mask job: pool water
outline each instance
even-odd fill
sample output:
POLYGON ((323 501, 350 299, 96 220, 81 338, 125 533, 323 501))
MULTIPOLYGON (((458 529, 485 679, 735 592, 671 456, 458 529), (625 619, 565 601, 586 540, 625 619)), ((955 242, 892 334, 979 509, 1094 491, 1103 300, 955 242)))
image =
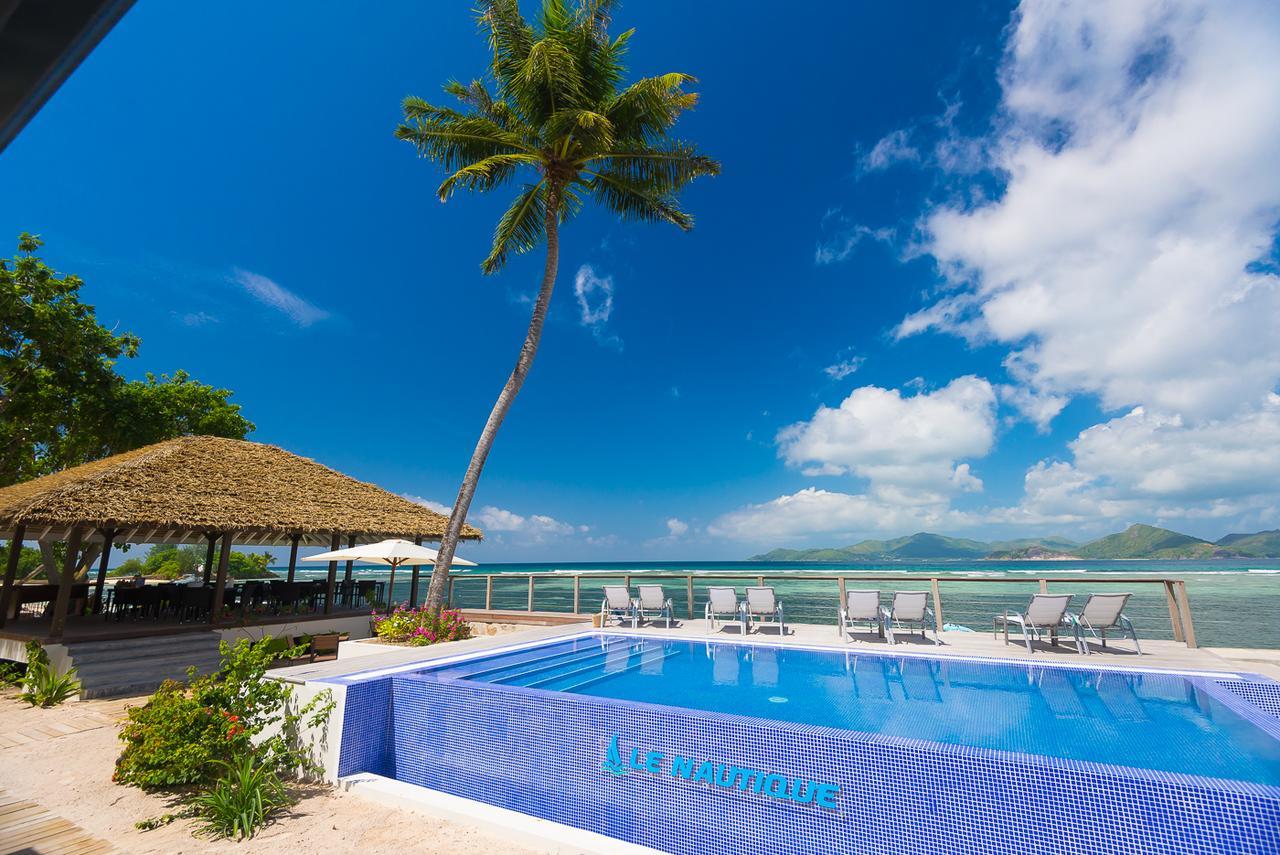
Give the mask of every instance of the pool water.
POLYGON ((673 706, 965 746, 1252 782, 1280 786, 1280 742, 1215 697, 1212 684, 1203 679, 1167 673, 1117 671, 783 648, 765 645, 658 640, 600 634, 456 663, 422 671, 435 679, 477 681, 497 685, 673 706))

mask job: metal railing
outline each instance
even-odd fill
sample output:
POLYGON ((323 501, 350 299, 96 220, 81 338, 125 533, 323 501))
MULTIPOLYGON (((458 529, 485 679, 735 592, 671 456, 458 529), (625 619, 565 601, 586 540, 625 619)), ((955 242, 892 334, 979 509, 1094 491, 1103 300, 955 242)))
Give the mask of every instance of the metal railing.
MULTIPOLYGON (((945 609, 969 622, 981 619, 986 624, 1005 608, 1026 605, 1025 586, 1036 585, 1041 593, 1053 586, 1158 586, 1162 589, 1173 639, 1193 648, 1198 646, 1185 581, 1175 578, 1126 576, 1098 573, 1067 577, 949 576, 927 576, 920 574, 692 574, 664 573, 626 574, 503 573, 450 576, 448 598, 451 606, 485 611, 589 615, 599 609, 594 605, 603 585, 619 582, 630 588, 634 579, 642 583, 678 583, 679 592, 665 591, 690 620, 698 615, 698 606, 706 602, 705 588, 720 585, 774 585, 787 608, 788 620, 800 623, 835 623, 837 612, 850 583, 892 583, 885 593, 895 590, 920 590, 927 583, 938 628, 944 627, 943 586, 1000 585, 1006 588, 994 596, 978 595, 950 601, 945 609), (591 606, 583 613, 584 595, 591 597, 591 606)), ((1135 594, 1127 610, 1145 632, 1163 637, 1165 633, 1155 625, 1160 601, 1135 594)))

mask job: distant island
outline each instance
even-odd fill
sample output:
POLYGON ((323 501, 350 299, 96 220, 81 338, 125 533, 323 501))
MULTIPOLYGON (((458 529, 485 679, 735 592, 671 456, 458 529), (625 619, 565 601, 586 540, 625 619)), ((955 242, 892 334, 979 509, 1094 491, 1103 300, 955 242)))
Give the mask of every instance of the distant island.
POLYGON ((1136 523, 1123 531, 1082 544, 1057 536, 986 542, 923 532, 888 540, 865 540, 848 547, 804 549, 777 549, 747 559, 753 561, 845 562, 863 560, 901 560, 962 559, 1017 561, 1053 560, 1190 559, 1223 558, 1280 558, 1280 529, 1247 534, 1230 534, 1212 542, 1166 529, 1136 523))

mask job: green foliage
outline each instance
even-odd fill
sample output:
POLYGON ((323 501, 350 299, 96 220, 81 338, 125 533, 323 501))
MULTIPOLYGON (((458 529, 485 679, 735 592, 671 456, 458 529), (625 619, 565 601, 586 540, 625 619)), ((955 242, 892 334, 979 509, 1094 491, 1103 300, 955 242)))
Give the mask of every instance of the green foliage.
POLYGON ((242 438, 254 428, 229 401, 230 391, 197 383, 181 370, 157 380, 152 374, 142 381, 127 381, 116 372, 117 360, 137 356, 140 340, 130 333, 117 334, 99 322, 92 306, 80 301, 81 279, 75 275, 60 275, 35 254, 43 243, 36 237, 23 232, 13 259, 0 259, 0 487, 154 442, 190 433, 242 438))
POLYGON ((267 763, 260 762, 251 751, 234 757, 231 761, 218 763, 224 771, 209 790, 195 797, 191 803, 200 821, 201 830, 212 837, 241 839, 253 837, 254 833, 268 821, 272 814, 292 803, 287 788, 274 767, 267 763))
POLYGON ((486 274, 502 268, 511 252, 526 253, 545 239, 548 209, 558 223, 574 215, 589 197, 625 220, 671 223, 687 231, 694 220, 678 206, 678 193, 694 178, 718 174, 721 166, 688 143, 667 136, 681 114, 695 105, 698 97, 684 88, 695 79, 679 72, 643 78, 622 89, 623 61, 633 30, 611 39, 607 33, 612 3, 607 0, 581 0, 572 7, 564 0, 544 0, 540 17, 532 23, 523 18, 517 0, 481 0, 478 21, 488 37, 492 57, 489 81, 448 82, 443 89, 461 108, 439 107, 413 96, 403 101, 404 120, 395 133, 450 173, 436 191, 443 202, 458 189, 487 192, 527 175, 521 191, 497 225, 491 251, 481 266, 486 274))
POLYGON ((231 579, 254 579, 273 578, 276 576, 266 569, 275 560, 272 555, 265 553, 245 553, 233 551, 229 556, 228 565, 228 574, 231 579))
POLYGON ((7 661, 0 661, 0 687, 13 687, 22 685, 24 675, 24 668, 18 663, 7 661))
MULTIPOLYGON (((144 559, 130 558, 117 567, 109 571, 108 575, 115 577, 141 575, 154 578, 177 579, 194 573, 205 560, 205 550, 198 546, 189 545, 180 547, 169 544, 160 544, 152 547, 144 559)), ((234 551, 228 556, 228 577, 232 579, 255 579, 272 578, 276 575, 266 570, 275 558, 268 553, 245 553, 234 551)))
POLYGON ((388 641, 413 646, 421 646, 470 638, 472 634, 470 626, 463 619, 459 610, 445 609, 436 614, 427 605, 419 609, 410 609, 403 605, 386 615, 373 615, 374 632, 378 637, 388 641))
POLYGON ((74 669, 59 675, 52 667, 47 653, 39 643, 33 640, 28 642, 26 646, 28 661, 19 698, 30 705, 46 708, 59 705, 77 694, 81 688, 74 669))
MULTIPOLYGON (((322 693, 297 710, 293 709, 292 689, 288 684, 265 677, 277 654, 271 637, 254 642, 242 639, 235 644, 221 643, 222 665, 216 673, 201 678, 191 674, 187 686, 171 681, 162 686, 144 706, 130 709, 120 736, 125 746, 117 761, 113 780, 147 790, 208 784, 215 780, 221 766, 239 754, 250 751, 260 763, 284 778, 307 776, 317 771, 306 747, 298 740, 302 727, 318 727, 326 721, 334 706, 330 693, 322 693)), ((292 656, 302 656, 302 647, 287 651, 292 656)))
MULTIPOLYGON (((39 549, 24 546, 21 550, 17 572, 17 579, 25 579, 42 568, 42 557, 39 549)), ((7 565, 10 544, 6 543, 0 550, 0 568, 7 565)))

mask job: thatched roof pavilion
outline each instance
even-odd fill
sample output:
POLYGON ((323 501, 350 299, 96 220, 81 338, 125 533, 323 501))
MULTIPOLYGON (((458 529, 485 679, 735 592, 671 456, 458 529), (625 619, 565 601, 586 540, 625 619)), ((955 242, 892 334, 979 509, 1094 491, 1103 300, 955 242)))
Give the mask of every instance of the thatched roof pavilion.
MULTIPOLYGON (((299 545, 322 545, 336 550, 344 539, 349 546, 396 536, 418 542, 440 540, 448 519, 443 515, 373 485, 350 478, 316 462, 266 444, 213 437, 189 436, 154 444, 0 490, 0 536, 12 540, 33 539, 68 542, 68 563, 62 579, 69 580, 80 545, 96 541, 104 546, 97 584, 99 602, 111 543, 208 543, 207 579, 213 564, 215 542, 223 541, 218 566, 216 603, 221 604, 230 545, 290 545, 290 579, 299 545)), ((11 550, 0 606, 5 604, 13 582, 18 550, 11 550)), ((462 538, 481 539, 481 531, 465 525, 462 538)), ((66 616, 61 590, 53 621, 66 616)), ((337 564, 330 564, 330 603, 337 564)))

